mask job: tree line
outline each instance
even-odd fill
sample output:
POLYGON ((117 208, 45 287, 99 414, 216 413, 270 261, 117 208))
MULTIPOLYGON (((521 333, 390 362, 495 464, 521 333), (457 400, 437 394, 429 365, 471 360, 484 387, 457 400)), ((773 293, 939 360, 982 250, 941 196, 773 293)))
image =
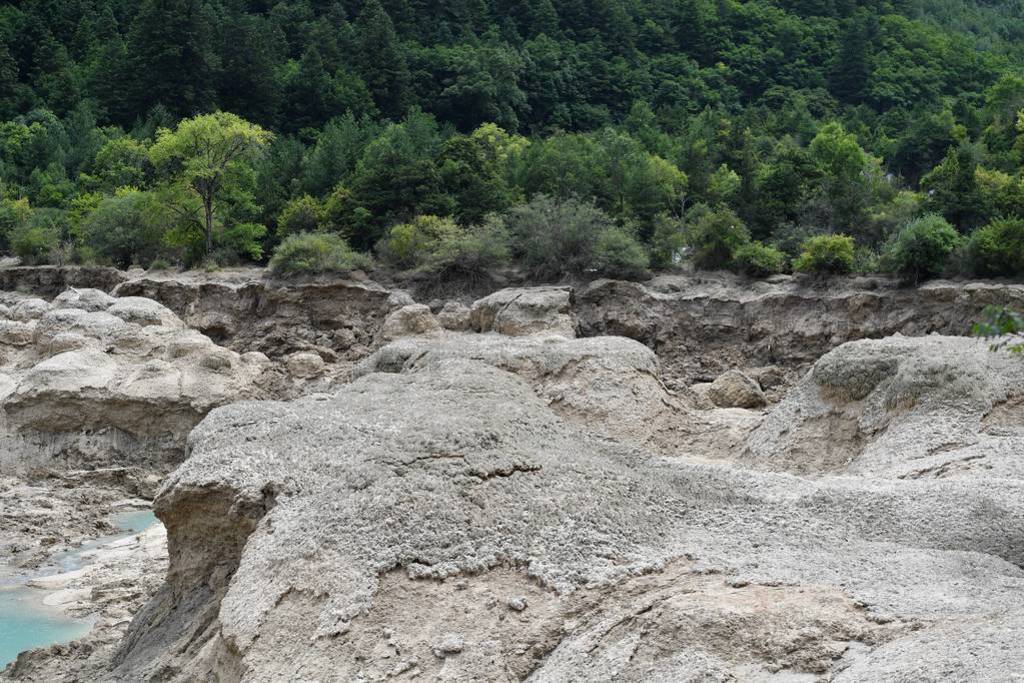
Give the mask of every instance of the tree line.
POLYGON ((0 9, 0 238, 0 249, 30 262, 93 262, 145 266, 262 262, 270 259, 283 272, 366 266, 368 259, 438 277, 470 275, 513 263, 542 278, 592 273, 633 277, 689 259, 702 268, 730 267, 757 276, 786 271, 895 271, 914 279, 958 271, 988 276, 1024 273, 1024 184, 1022 19, 1016 2, 975 5, 942 0, 908 2, 609 0, 599 2, 370 0, 264 2, 180 0, 32 0, 0 9))

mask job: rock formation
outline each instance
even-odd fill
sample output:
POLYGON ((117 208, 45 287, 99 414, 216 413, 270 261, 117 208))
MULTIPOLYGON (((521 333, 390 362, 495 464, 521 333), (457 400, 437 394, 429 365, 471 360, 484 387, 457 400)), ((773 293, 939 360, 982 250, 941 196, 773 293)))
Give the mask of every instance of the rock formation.
MULTIPOLYGON (((775 673, 828 675, 855 681, 887 668, 889 651, 918 663, 940 644, 977 641, 974 621, 992 617, 1018 624, 1024 603, 1024 482, 1010 478, 927 480, 802 478, 660 457, 564 421, 521 378, 477 361, 433 354, 401 373, 369 373, 335 394, 286 403, 244 402, 214 410, 190 436, 191 457, 168 479, 155 504, 170 536, 168 581, 133 624, 109 679, 144 678, 247 680, 373 680, 414 675, 445 680, 663 680, 763 678, 775 673)), ((959 663, 966 678, 1010 673, 982 660, 959 663)))
POLYGON ((354 360, 369 352, 384 320, 390 312, 414 302, 407 296, 401 296, 369 280, 320 278, 294 282, 269 279, 256 268, 212 274, 146 274, 121 283, 113 292, 118 296, 141 296, 159 301, 171 309, 190 326, 239 352, 257 351, 276 357, 299 351, 311 351, 327 357, 354 360))
POLYGON ((30 297, 10 301, 0 321, 0 464, 8 472, 35 467, 104 467, 115 465, 165 467, 182 460, 186 435, 211 408, 243 398, 261 396, 256 383, 269 364, 262 354, 240 355, 213 343, 208 337, 187 328, 173 312, 155 301, 134 297, 114 298, 98 290, 67 290, 50 303, 30 297))
MULTIPOLYGON (((726 281, 662 278, 644 286, 603 281, 584 288, 505 289, 468 306, 455 302, 419 306, 406 295, 366 282, 274 284, 238 274, 203 294, 204 283, 147 277, 121 284, 116 298, 99 291, 69 291, 51 302, 24 295, 0 295, 0 382, 6 439, 22 448, 14 462, 37 464, 44 451, 92 468, 50 474, 71 493, 100 480, 144 496, 154 479, 87 455, 169 463, 175 442, 207 411, 178 453, 189 457, 163 482, 153 507, 167 529, 168 570, 163 584, 120 578, 139 591, 101 601, 114 583, 68 584, 67 590, 100 595, 101 629, 78 645, 26 654, 5 674, 17 680, 450 680, 612 681, 741 680, 1006 680, 1019 669, 1024 608, 1024 363, 977 340, 934 335, 845 342, 850 338, 953 329, 985 301, 1017 300, 1019 286, 938 284, 919 289, 920 302, 905 314, 896 305, 914 292, 858 284, 814 292, 785 277, 741 292, 726 281), (220 330, 231 352, 186 324, 220 330), (131 295, 143 290, 177 302, 169 308, 131 295), (151 596, 126 629, 116 617, 151 596), (693 379, 719 379, 690 391, 693 379), (340 379, 354 361, 351 383, 340 379)), ((21 512, 46 525, 46 484, 0 478, 0 504, 18 500, 19 514, 0 514, 0 533, 14 528, 21 512)), ((73 517, 68 535, 79 534, 96 517, 73 512, 85 499, 64 493, 52 505, 73 517)), ((6 551, 36 559, 43 550, 7 546, 6 551)), ((107 508, 120 502, 107 492, 93 497, 107 508)))
POLYGON ((896 282, 879 278, 838 278, 832 281, 807 281, 800 276, 777 276, 768 281, 742 281, 732 276, 717 274, 661 276, 643 284, 599 279, 576 292, 573 309, 584 336, 619 335, 639 340, 656 351, 666 371, 666 382, 671 386, 709 380, 730 369, 764 365, 805 366, 844 342, 865 338, 879 338, 899 333, 912 337, 928 334, 966 335, 986 305, 997 304, 1024 310, 1024 285, 1007 283, 930 281, 918 287, 905 287, 896 282))
POLYGON ((991 353, 985 340, 936 336, 915 338, 897 337, 848 343, 826 354, 747 439, 743 463, 778 471, 812 474, 831 472, 910 479, 971 477, 1024 479, 1024 367, 1020 358, 1007 353, 991 353))

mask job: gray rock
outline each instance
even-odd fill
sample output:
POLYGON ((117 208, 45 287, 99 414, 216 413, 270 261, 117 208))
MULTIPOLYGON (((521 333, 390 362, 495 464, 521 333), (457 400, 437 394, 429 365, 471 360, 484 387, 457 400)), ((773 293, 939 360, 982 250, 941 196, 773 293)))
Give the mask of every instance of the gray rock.
POLYGON ((381 339, 386 340, 392 340, 408 336, 414 336, 435 333, 440 331, 441 327, 428 306, 421 304, 409 304, 389 314, 385 320, 381 330, 381 339))
POLYGON ((995 477, 1024 478, 1024 463, 1016 454, 1024 451, 1024 405, 1020 398, 1024 382, 1024 364, 1011 354, 990 352, 986 341, 968 338, 934 336, 919 338, 896 337, 880 340, 865 340, 844 344, 821 358, 804 378, 747 438, 742 462, 754 466, 798 473, 844 472, 853 474, 906 478, 995 477))
POLYGON ((472 330, 472 322, 471 311, 469 307, 459 302, 446 302, 437 315, 438 322, 447 330, 462 332, 472 330))
POLYGON ((13 320, 25 321, 36 320, 51 309, 51 305, 42 299, 34 298, 25 299, 16 304, 11 313, 13 320))
POLYGON ((569 339, 558 336, 507 337, 502 335, 453 334, 440 338, 405 338, 384 346, 356 366, 352 375, 357 378, 372 372, 416 372, 444 359, 472 359, 519 375, 560 415, 608 435, 627 439, 631 442, 659 447, 676 442, 680 430, 687 431, 697 419, 689 411, 689 406, 667 391, 660 381, 657 358, 649 349, 634 341, 617 337, 569 339))
POLYGON ((310 352, 298 352, 288 356, 286 360, 286 366, 290 375, 296 378, 305 379, 316 377, 322 374, 325 370, 325 362, 318 354, 310 352))
POLYGON ((555 334, 570 338, 576 337, 577 324, 571 310, 573 290, 566 287, 532 287, 503 289, 475 302, 470 310, 472 328, 479 332, 494 332, 511 336, 522 336, 536 334, 555 334))
POLYGON ((757 382, 738 370, 731 370, 717 377, 707 390, 708 398, 716 405, 725 408, 760 408, 765 406, 767 402, 764 394, 757 382))
POLYGON ((184 326, 181 320, 167 307, 155 301, 141 297, 127 296, 115 299, 111 305, 106 308, 108 313, 120 318, 126 322, 133 323, 144 326, 149 325, 157 325, 170 328, 180 328, 184 326))
MULTIPOLYGON (((241 402, 212 411, 190 436, 191 457, 167 480, 155 504, 173 548, 165 588, 134 620, 110 680, 164 677, 183 680, 238 671, 251 680, 383 678, 396 667, 392 648, 378 648, 383 628, 424 678, 568 680, 674 680, 697 675, 759 679, 780 672, 827 675, 849 651, 858 657, 887 642, 919 653, 917 624, 967 623, 1024 606, 1024 483, 1008 478, 929 480, 825 478, 816 481, 665 457, 599 437, 558 417, 525 381, 496 367, 440 354, 403 372, 367 374, 335 394, 286 403, 241 402), (433 651, 453 633, 473 634, 459 657, 436 658, 433 651), (514 619, 493 605, 520 594, 531 606, 514 619), (728 586, 721 574, 744 579, 728 586)), ((1009 656, 988 674, 997 679, 1010 673, 1009 656)), ((1023 647, 1018 639, 1005 642, 1019 662, 1023 647)))
POLYGON ((235 399, 263 395, 256 385, 266 366, 241 362, 237 354, 214 344, 208 337, 187 329, 173 313, 155 302, 137 298, 113 299, 95 290, 74 290, 57 297, 60 308, 36 306, 31 299, 21 302, 28 310, 42 312, 38 319, 23 314, 23 321, 0 321, 0 352, 0 372, 15 388, 0 395, 0 472, 38 467, 137 465, 162 468, 182 458, 185 438, 193 426, 213 407, 235 399))
POLYGON ((114 297, 99 289, 85 288, 81 289, 69 288, 53 299, 53 306, 57 308, 72 308, 90 311, 107 311, 115 301, 114 297))

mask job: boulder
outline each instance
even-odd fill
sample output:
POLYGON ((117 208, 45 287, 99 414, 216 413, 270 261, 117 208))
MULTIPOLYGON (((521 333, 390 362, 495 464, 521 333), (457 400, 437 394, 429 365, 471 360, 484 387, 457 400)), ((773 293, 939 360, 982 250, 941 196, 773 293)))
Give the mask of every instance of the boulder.
POLYGON ((184 327, 183 323, 170 309, 155 301, 141 297, 129 297, 115 298, 105 310, 109 313, 129 323, 134 323, 142 326, 155 325, 172 328, 179 328, 184 327))
POLYGON ((101 290, 88 288, 80 289, 70 288, 55 297, 52 303, 54 308, 71 308, 89 311, 107 311, 115 301, 114 297, 101 290))
POLYGON ((448 330, 462 332, 471 330, 473 325, 471 311, 469 307, 459 302, 446 302, 437 315, 437 319, 441 326, 448 330))
POLYGON ((1011 353, 990 351, 985 340, 937 336, 912 338, 897 336, 885 339, 849 342, 824 355, 788 395, 747 438, 742 461, 748 465, 803 474, 832 472, 906 478, 1024 476, 1024 462, 1016 455, 1024 450, 1024 363, 1011 353))
POLYGON ((536 334, 555 334, 570 338, 575 337, 577 325, 571 309, 573 290, 567 287, 504 288, 472 304, 470 315, 472 328, 479 332, 494 332, 510 336, 520 336, 536 334))
POLYGON ((23 300, 16 304, 11 313, 13 319, 20 321, 29 321, 38 319, 51 309, 51 305, 42 299, 33 298, 23 300))
POLYGON ((441 327, 428 306, 421 304, 410 304, 401 307, 388 315, 383 324, 380 335, 383 340, 392 340, 408 336, 414 336, 434 333, 440 331, 441 327))
POLYGON ((286 366, 289 373, 292 377, 303 379, 313 378, 322 374, 325 370, 325 362, 318 354, 310 352, 296 352, 287 357, 286 362, 286 366))
POLYGON ((730 370, 721 375, 708 387, 707 392, 708 397, 716 406, 724 408, 743 408, 752 409, 764 407, 767 403, 765 395, 758 383, 742 372, 735 370, 730 370))

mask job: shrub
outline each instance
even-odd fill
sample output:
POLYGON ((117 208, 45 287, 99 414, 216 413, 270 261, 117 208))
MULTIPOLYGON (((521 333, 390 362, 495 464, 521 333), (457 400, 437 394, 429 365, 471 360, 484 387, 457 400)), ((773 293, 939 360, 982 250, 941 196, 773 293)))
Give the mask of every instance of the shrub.
POLYGON ((383 260, 393 266, 434 276, 439 279, 484 276, 488 270, 507 264, 508 259, 508 237, 502 221, 496 217, 490 217, 481 225, 463 229, 450 219, 431 216, 420 216, 409 223, 393 226, 378 246, 378 252, 383 260))
POLYGON ((966 249, 966 258, 968 267, 974 274, 984 276, 1012 276, 1024 274, 1024 219, 1016 218, 1002 218, 994 221, 974 231, 969 238, 966 249))
POLYGON ((754 241, 743 245, 735 251, 733 265, 737 270, 753 277, 765 277, 785 271, 787 263, 786 255, 777 248, 765 245, 758 241, 754 241))
POLYGON ((510 235, 512 255, 536 278, 553 278, 569 275, 578 275, 595 269, 596 249, 599 238, 607 230, 616 226, 608 215, 592 204, 575 199, 557 199, 538 193, 527 203, 513 207, 504 214, 504 222, 510 235))
POLYGON ((240 222, 232 224, 214 237, 219 251, 224 254, 225 259, 241 262, 246 259, 256 261, 262 258, 263 252, 262 240, 266 237, 267 231, 266 226, 259 223, 240 222))
POLYGON ((5 251, 9 248, 11 235, 18 229, 26 227, 32 217, 33 211, 25 197, 18 199, 6 199, 0 200, 0 251, 5 251))
POLYGON ((31 265, 36 265, 49 262, 51 254, 56 251, 60 243, 58 231, 49 226, 41 224, 32 224, 16 228, 10 235, 10 242, 13 253, 19 257, 24 264, 31 265))
POLYGON ((683 233, 682 226, 679 221, 663 213, 655 216, 652 222, 650 253, 650 263, 652 267, 659 269, 669 268, 677 264, 685 246, 685 237, 683 233))
POLYGON ((801 272, 809 273, 832 274, 847 273, 852 270, 854 263, 854 238, 841 234, 816 235, 808 239, 803 243, 801 253, 793 262, 794 269, 801 272))
POLYGON ((457 240, 462 232, 452 219, 428 215, 418 217, 407 223, 392 226, 385 237, 378 245, 378 253, 385 262, 394 267, 408 270, 417 268, 429 260, 431 254, 437 251, 443 242, 457 240))
POLYGON ((893 237, 887 248, 885 258, 888 269, 914 282, 943 274, 950 255, 957 247, 961 240, 959 233, 943 218, 936 214, 929 214, 910 222, 893 237))
POLYGON ((852 270, 853 273, 862 274, 869 274, 878 273, 881 269, 881 261, 878 254, 872 249, 866 246, 860 246, 855 249, 852 270))
POLYGON ((648 275, 649 259, 643 247, 629 231, 619 227, 610 227, 600 233, 594 246, 594 267, 599 274, 609 277, 628 279, 642 279, 648 275))
POLYGON ((325 210, 319 201, 307 194, 300 197, 290 200, 282 210, 277 219, 277 234, 282 236, 317 231, 325 224, 325 210))
POLYGON ((713 209, 702 206, 691 209, 690 216, 691 220, 695 219, 687 234, 687 244, 692 250, 692 257, 695 267, 699 269, 718 269, 730 266, 738 249, 750 241, 750 234, 744 224, 732 210, 724 207, 713 209))
POLYGON ((153 220, 149 210, 150 195, 137 190, 129 189, 101 200, 95 209, 81 220, 79 229, 86 245, 118 266, 123 268, 135 263, 146 264, 158 257, 164 249, 163 232, 157 221, 153 220))
POLYGON ((370 258, 353 251, 341 237, 331 234, 302 233, 287 237, 276 249, 269 266, 272 273, 285 276, 334 272, 342 272, 367 267, 370 263, 370 258))

